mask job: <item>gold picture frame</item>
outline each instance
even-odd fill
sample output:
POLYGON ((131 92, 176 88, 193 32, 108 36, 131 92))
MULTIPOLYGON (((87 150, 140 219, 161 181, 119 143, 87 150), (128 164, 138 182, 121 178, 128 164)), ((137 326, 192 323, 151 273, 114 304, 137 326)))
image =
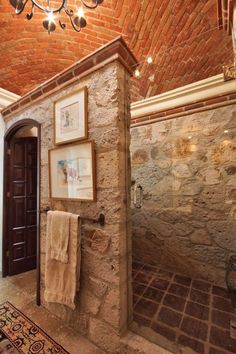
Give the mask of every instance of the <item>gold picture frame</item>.
POLYGON ((54 102, 54 144, 59 145, 73 142, 79 140, 84 140, 88 138, 88 111, 87 113, 88 96, 87 87, 83 87, 83 88, 77 91, 71 93, 61 98, 54 102))
POLYGON ((62 146, 49 150, 49 190, 50 198, 62 200, 73 200, 91 202, 96 202, 96 178, 95 155, 95 145, 93 140, 89 140, 84 142, 78 142, 73 144, 62 146))

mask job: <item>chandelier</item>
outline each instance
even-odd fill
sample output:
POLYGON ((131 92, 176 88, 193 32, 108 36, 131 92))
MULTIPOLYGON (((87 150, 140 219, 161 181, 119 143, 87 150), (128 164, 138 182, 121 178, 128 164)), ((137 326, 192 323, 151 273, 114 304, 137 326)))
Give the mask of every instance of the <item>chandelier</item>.
MULTIPOLYGON (((63 9, 65 13, 69 18, 72 26, 75 31, 80 32, 82 28, 84 28, 87 24, 83 9, 83 6, 90 9, 94 9, 104 1, 102 0, 91 0, 89 3, 84 0, 80 0, 82 4, 82 6, 78 7, 76 15, 73 10, 67 6, 67 0, 61 0, 60 6, 56 8, 51 7, 50 0, 47 0, 47 5, 43 6, 35 0, 31 0, 31 12, 26 14, 26 19, 31 20, 34 14, 35 7, 39 8, 40 10, 45 12, 46 16, 45 20, 43 22, 43 26, 49 33, 55 31, 56 27, 54 14, 58 14, 57 19, 58 17, 58 22, 61 28, 64 29, 66 28, 66 24, 62 22, 61 17, 61 13, 63 9)), ((26 4, 27 4, 28 0, 9 0, 11 5, 15 8, 15 12, 17 15, 21 14, 24 10, 26 4)))

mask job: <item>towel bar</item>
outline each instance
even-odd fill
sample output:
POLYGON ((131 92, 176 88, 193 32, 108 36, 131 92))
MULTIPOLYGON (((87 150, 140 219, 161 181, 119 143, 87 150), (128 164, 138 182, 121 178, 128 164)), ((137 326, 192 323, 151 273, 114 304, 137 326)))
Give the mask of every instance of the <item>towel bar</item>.
MULTIPOLYGON (((80 217, 80 219, 89 221, 94 223, 98 223, 100 226, 104 226, 105 224, 105 215, 102 213, 100 213, 98 219, 96 219, 88 217, 80 217)), ((41 210, 40 212, 42 213, 46 213, 51 210, 49 207, 45 207, 47 208, 41 210)))

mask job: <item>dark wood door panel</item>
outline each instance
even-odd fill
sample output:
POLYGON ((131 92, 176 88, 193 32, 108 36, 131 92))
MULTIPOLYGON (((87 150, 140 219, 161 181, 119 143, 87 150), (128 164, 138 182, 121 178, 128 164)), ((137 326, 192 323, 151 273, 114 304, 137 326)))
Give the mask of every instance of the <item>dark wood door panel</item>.
POLYGON ((35 196, 31 197, 27 197, 26 206, 26 207, 28 211, 31 210, 35 210, 36 212, 37 208, 37 197, 35 196))
POLYGON ((15 181, 19 181, 23 182, 25 179, 25 169, 26 168, 22 167, 16 166, 18 167, 14 167, 14 175, 15 181))
POLYGON ((12 152, 12 160, 13 166, 17 165, 21 166, 25 166, 25 144, 23 140, 24 140, 23 138, 21 142, 19 138, 19 141, 17 142, 16 140, 14 143, 11 150, 12 152))
POLYGON ((15 229, 13 228, 24 227, 25 225, 25 198, 23 197, 19 197, 17 198, 12 198, 11 203, 11 214, 10 219, 11 223, 10 230, 15 229))
POLYGON ((36 198, 37 192, 37 169, 35 168, 28 168, 27 171, 27 197, 31 196, 35 196, 36 198))
POLYGON ((37 138, 19 138, 11 140, 10 148, 11 152, 9 178, 9 188, 10 192, 9 205, 8 239, 9 241, 9 259, 8 263, 9 267, 9 275, 16 274, 36 268, 37 238, 37 138))
POLYGON ((25 195, 25 182, 23 181, 24 182, 19 182, 13 181, 12 188, 13 195, 16 197, 20 196, 24 197, 25 195))
POLYGON ((36 240, 34 236, 34 235, 36 231, 36 227, 32 227, 34 228, 28 228, 26 232, 26 243, 27 247, 26 251, 27 253, 27 257, 35 257, 36 255, 37 249, 37 245, 36 240))
POLYGON ((28 226, 36 226, 37 224, 37 212, 35 211, 27 211, 26 224, 28 226))
POLYGON ((24 234, 25 228, 21 229, 23 228, 19 229, 12 230, 12 243, 14 244, 24 242, 24 234))
POLYGON ((36 167, 37 165, 37 152, 33 151, 33 153, 29 148, 28 150, 27 161, 27 165, 30 167, 36 167))
POLYGON ((13 245, 12 251, 13 249, 12 256, 12 260, 15 261, 15 262, 20 260, 20 261, 25 258, 25 243, 20 243, 13 245))

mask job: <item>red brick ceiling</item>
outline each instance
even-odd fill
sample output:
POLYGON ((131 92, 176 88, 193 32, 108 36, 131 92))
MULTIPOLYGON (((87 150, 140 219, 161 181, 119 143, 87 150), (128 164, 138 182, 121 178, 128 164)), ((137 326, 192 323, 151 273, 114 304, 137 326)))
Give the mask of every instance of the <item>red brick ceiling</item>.
MULTIPOLYGON (((222 72, 222 65, 232 61, 232 50, 231 39, 226 32, 217 30, 217 0, 106 0, 94 11, 86 11, 88 26, 80 33, 73 32, 68 22, 67 30, 58 29, 49 35, 42 27, 43 14, 37 9, 32 20, 28 22, 25 18, 26 10, 19 16, 14 15, 14 10, 9 4, 8 0, 0 0, 0 87, 21 95, 35 87, 118 35, 122 34, 139 61, 144 62, 147 55, 152 55, 154 63, 149 66, 145 63, 141 64, 141 76, 139 80, 133 78, 132 93, 132 101, 151 96, 218 74, 222 72)), ((68 0, 72 7, 80 1, 68 0)), ((26 9, 31 9, 27 4, 26 9)))

